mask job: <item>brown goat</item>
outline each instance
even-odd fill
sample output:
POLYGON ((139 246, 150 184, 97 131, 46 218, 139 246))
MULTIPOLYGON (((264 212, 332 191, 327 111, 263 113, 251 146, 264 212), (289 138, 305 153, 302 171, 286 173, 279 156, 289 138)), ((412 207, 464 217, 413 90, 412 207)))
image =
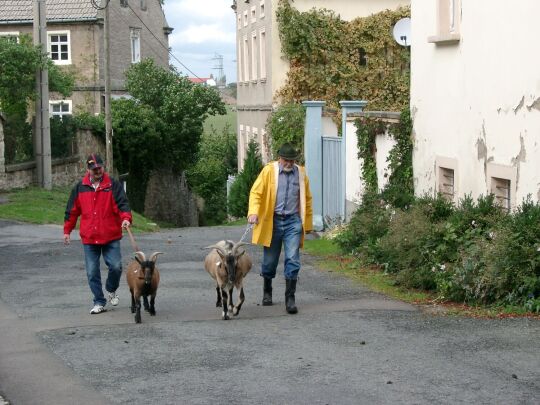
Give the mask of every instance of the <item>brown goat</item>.
POLYGON ((248 243, 235 243, 229 240, 220 242, 207 248, 212 249, 205 259, 205 269, 212 277, 216 282, 216 286, 217 298, 216 307, 223 306, 222 319, 226 320, 230 319, 227 311, 231 311, 235 317, 238 314, 245 299, 243 288, 243 279, 252 268, 252 262, 249 256, 241 246, 248 243), (233 286, 239 291, 239 300, 236 306, 234 306, 232 296, 233 286))
POLYGON ((141 323, 141 315, 140 311, 141 307, 140 298, 142 295, 144 304, 144 309, 149 312, 151 316, 155 316, 155 299, 160 278, 158 269, 155 265, 157 256, 163 252, 154 252, 148 261, 143 252, 139 251, 135 253, 135 259, 129 263, 126 273, 126 279, 131 295, 132 302, 131 307, 131 312, 135 314, 135 323, 141 323), (151 298, 149 304, 148 299, 149 294, 151 298))

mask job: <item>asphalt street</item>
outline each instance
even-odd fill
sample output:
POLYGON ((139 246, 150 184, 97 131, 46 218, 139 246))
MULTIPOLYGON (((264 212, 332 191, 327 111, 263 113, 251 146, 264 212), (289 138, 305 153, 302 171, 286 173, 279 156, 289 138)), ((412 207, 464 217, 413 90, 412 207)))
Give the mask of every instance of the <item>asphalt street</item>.
MULTIPOLYGON (((258 246, 247 247, 255 264, 245 283, 246 301, 239 316, 229 321, 221 321, 221 309, 215 308, 215 285, 203 268, 204 247, 224 238, 238 240, 245 230, 241 227, 184 228, 136 236, 138 244, 147 255, 155 251, 165 252, 158 259, 161 281, 156 302, 156 317, 142 313, 142 324, 135 324, 129 309, 130 297, 124 276, 119 289, 120 304, 99 315, 89 315, 92 303, 84 269, 82 246, 74 233, 71 246, 61 244, 62 230, 60 226, 39 226, 0 221, 0 397, 15 405, 32 404, 287 404, 448 404, 461 403, 490 404, 540 404, 540 321, 525 319, 481 320, 430 314, 415 307, 372 292, 339 275, 317 268, 313 259, 305 255, 297 292, 298 315, 287 315, 284 308, 284 283, 281 265, 274 289, 274 307, 261 307, 262 281, 258 274, 262 252, 258 246)), ((127 236, 122 243, 124 263, 130 261, 132 250, 127 236)))

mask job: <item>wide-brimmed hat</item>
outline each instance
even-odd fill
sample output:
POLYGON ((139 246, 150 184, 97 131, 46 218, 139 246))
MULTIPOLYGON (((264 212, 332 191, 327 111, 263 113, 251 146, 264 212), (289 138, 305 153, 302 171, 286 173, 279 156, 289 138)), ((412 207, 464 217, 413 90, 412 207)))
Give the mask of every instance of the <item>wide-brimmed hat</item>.
POLYGON ((92 154, 90 155, 89 155, 86 161, 87 167, 90 170, 103 167, 103 160, 100 155, 96 154, 92 154))
POLYGON ((293 146, 291 143, 284 143, 280 148, 278 151, 278 156, 288 160, 296 160, 298 157, 298 152, 293 146))

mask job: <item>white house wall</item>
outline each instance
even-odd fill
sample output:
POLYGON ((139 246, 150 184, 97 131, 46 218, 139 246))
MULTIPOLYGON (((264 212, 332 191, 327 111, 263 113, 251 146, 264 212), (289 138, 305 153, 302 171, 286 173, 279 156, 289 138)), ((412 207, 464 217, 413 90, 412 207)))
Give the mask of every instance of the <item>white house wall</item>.
POLYGON ((389 178, 390 172, 388 168, 389 164, 387 160, 389 155, 389 153, 396 143, 392 136, 387 133, 376 136, 376 166, 378 186, 378 190, 382 191, 388 182, 389 178))
POLYGON ((456 161, 455 200, 469 193, 474 197, 491 192, 491 177, 504 176, 514 178, 512 202, 517 205, 530 193, 534 200, 540 200, 540 57, 535 50, 538 46, 538 19, 540 4, 539 0, 524 0, 510 4, 504 0, 462 0, 460 40, 457 44, 439 45, 428 42, 428 37, 436 34, 436 1, 412 0, 411 104, 411 109, 414 122, 415 145, 413 162, 416 195, 433 194, 436 190, 436 161, 456 161), (499 170, 508 173, 492 175, 499 170))
POLYGON ((348 203, 359 204, 364 190, 364 186, 361 174, 363 159, 358 158, 357 129, 353 121, 347 121, 346 128, 346 186, 345 197, 348 203))

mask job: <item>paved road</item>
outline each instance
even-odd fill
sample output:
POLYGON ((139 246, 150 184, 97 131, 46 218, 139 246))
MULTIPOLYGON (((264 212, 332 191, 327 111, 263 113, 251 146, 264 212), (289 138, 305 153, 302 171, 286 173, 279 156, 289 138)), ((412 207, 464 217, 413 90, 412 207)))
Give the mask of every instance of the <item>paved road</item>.
MULTIPOLYGON (((221 311, 215 308, 215 291, 213 283, 201 266, 205 252, 200 248, 223 238, 239 239, 243 232, 242 227, 188 228, 138 236, 138 243, 145 252, 165 251, 158 261, 162 279, 156 303, 157 317, 143 313, 143 324, 135 325, 129 309, 129 293, 123 277, 120 289, 120 305, 101 315, 88 315, 91 303, 83 266, 82 248, 77 240, 66 248, 60 243, 61 227, 22 225, 0 220, 0 396, 14 404, 219 404, 337 404, 452 403, 540 404, 540 322, 525 319, 507 320, 478 320, 430 315, 408 305, 371 292, 339 276, 315 268, 307 256, 296 296, 300 314, 293 316, 284 313, 284 282, 279 278, 275 291, 275 307, 258 306, 262 296, 261 281, 255 269, 246 279, 246 302, 239 316, 227 322, 220 320, 221 311)), ((260 263, 261 251, 256 247, 249 247, 256 264, 260 263)), ((126 262, 131 253, 127 239, 122 245, 126 262)))

